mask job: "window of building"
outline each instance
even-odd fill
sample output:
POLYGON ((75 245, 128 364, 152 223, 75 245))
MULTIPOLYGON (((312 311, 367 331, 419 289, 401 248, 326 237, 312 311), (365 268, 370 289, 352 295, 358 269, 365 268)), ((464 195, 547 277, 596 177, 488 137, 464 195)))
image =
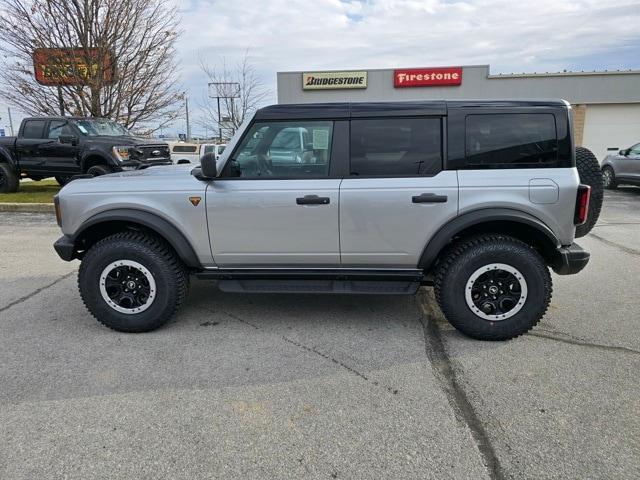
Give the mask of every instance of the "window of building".
POLYGON ((480 114, 466 116, 466 150, 467 166, 487 167, 517 167, 538 166, 542 164, 552 164, 556 162, 558 152, 555 119, 552 114, 480 114))
POLYGON ((401 176, 436 175, 442 168, 442 151, 441 118, 392 118, 351 120, 350 158, 350 174, 356 176, 401 176))

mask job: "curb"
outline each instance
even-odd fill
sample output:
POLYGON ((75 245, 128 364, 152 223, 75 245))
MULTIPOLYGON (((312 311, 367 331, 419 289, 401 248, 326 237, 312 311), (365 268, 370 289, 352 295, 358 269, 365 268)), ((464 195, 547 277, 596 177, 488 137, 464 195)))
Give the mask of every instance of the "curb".
POLYGON ((0 203, 0 212, 11 212, 34 213, 55 213, 54 207, 54 203, 0 203))

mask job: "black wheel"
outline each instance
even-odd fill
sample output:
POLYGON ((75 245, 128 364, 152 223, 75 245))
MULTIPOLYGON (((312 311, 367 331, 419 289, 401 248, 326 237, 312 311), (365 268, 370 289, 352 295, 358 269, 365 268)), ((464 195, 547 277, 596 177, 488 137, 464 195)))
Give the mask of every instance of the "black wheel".
POLYGON ((618 185, 615 177, 615 173, 613 169, 609 166, 605 166, 602 170, 603 185, 605 189, 616 189, 618 185))
POLYGON ((72 177, 70 176, 55 176, 55 179, 60 186, 64 186, 65 185, 70 181, 72 177))
POLYGON ((496 234, 479 236, 462 241, 451 249, 436 272, 434 285, 436 298, 447 320, 457 329, 466 335, 479 340, 506 340, 524 334, 537 324, 546 312, 552 296, 552 280, 544 259, 530 246, 514 238, 496 234))
POLYGON ((5 163, 0 163, 0 193, 10 193, 17 192, 19 187, 19 179, 15 171, 9 164, 5 163))
POLYGON ((155 237, 138 232, 121 232, 105 238, 91 247, 83 259, 79 270, 78 283, 81 296, 87 308, 96 319, 109 328, 124 332, 144 332, 154 330, 166 323, 184 302, 188 291, 189 281, 188 273, 180 260, 165 242, 155 237))
POLYGON ((87 170, 87 174, 94 176, 94 177, 108 174, 113 172, 111 168, 105 165, 94 165, 87 170))
POLYGON ((595 225, 599 217, 602 206, 604 192, 603 177, 598 160, 591 151, 583 147, 575 147, 576 161, 576 165, 579 175, 581 183, 591 186, 591 195, 587 220, 583 225, 576 227, 576 238, 582 237, 588 234, 595 225))

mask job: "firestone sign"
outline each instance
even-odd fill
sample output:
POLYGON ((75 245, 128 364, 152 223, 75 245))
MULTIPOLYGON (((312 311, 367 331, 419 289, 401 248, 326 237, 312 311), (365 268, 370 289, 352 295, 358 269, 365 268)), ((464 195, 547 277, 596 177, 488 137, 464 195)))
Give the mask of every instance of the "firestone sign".
POLYGON ((338 89, 362 89, 367 88, 367 71, 355 71, 353 72, 323 72, 303 73, 302 78, 302 86, 303 90, 338 89))
POLYGON ((394 88, 415 87, 442 86, 452 86, 461 85, 462 81, 462 67, 443 67, 439 68, 405 69, 394 70, 394 88))

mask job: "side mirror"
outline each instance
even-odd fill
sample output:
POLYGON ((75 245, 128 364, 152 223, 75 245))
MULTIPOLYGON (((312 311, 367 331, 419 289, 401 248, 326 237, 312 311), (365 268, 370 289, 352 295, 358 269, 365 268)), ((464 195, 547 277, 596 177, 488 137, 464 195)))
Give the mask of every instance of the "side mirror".
POLYGON ((72 146, 76 146, 78 142, 78 138, 72 135, 61 135, 57 138, 61 144, 71 144, 72 146))
POLYGON ((623 156, 627 156, 629 154, 629 150, 627 149, 623 149, 619 151, 619 154, 623 156))
POLYGON ((216 155, 213 153, 207 153, 201 157, 200 163, 201 171, 202 176, 208 178, 214 178, 217 176, 217 172, 216 155))

